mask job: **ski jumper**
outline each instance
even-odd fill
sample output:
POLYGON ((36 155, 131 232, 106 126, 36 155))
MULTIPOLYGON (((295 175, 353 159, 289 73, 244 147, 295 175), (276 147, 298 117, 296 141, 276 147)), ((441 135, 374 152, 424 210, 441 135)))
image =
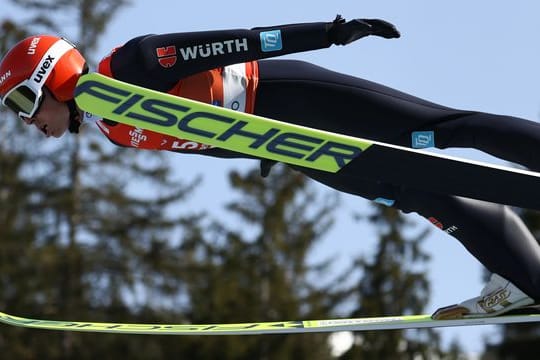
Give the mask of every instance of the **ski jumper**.
MULTIPOLYGON (((423 146, 475 148, 535 170, 540 170, 540 158, 534 156, 540 147, 540 125, 528 120, 479 112, 458 110, 438 105, 373 82, 331 71, 302 61, 266 59, 287 54, 326 48, 331 45, 327 35, 328 23, 321 22, 260 28, 140 36, 115 49, 99 63, 98 72, 120 80, 156 90, 304 126, 411 147, 418 147, 418 132, 425 135, 423 146)), ((409 212, 417 212, 443 231, 456 238, 490 271, 501 275, 512 282, 536 301, 540 301, 540 246, 515 213, 506 206, 453 196, 428 193, 420 189, 403 187, 398 184, 368 181, 362 178, 362 155, 335 174, 294 166, 298 170, 315 180, 341 191, 361 196, 409 212)), ((136 128, 104 119, 97 122, 101 130, 114 144, 145 149, 164 150, 229 158, 249 156, 136 128)))

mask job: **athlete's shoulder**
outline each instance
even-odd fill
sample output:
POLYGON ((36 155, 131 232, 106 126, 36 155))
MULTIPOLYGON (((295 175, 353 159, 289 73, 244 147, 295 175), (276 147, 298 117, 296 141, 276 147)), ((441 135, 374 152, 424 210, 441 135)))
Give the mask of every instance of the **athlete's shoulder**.
POLYGON ((97 71, 97 72, 101 74, 109 77, 113 77, 111 65, 112 55, 116 52, 119 47, 115 47, 104 57, 102 58, 98 64, 97 71))
POLYGON ((148 35, 144 35, 133 38, 121 45, 115 47, 101 59, 98 65, 97 70, 98 73, 111 77, 116 77, 113 69, 119 65, 113 66, 113 61, 118 64, 123 64, 120 66, 127 66, 131 62, 138 62, 139 55, 138 57, 137 55, 140 42, 146 38, 153 35, 148 33, 148 35))

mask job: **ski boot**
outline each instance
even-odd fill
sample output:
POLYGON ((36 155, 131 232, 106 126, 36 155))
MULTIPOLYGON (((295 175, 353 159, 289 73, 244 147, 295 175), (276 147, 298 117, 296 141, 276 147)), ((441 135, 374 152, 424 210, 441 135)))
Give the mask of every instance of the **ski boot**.
POLYGON ((452 305, 438 309, 432 315, 433 320, 444 320, 466 318, 473 318, 497 316, 512 310, 534 304, 534 300, 524 293, 513 284, 499 275, 493 273, 489 281, 481 292, 481 296, 466 300, 458 304, 452 305))

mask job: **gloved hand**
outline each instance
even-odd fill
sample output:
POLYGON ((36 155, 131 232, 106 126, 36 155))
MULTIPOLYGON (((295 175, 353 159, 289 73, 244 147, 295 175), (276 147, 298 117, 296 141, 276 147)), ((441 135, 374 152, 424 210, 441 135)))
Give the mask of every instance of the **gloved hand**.
POLYGON ((328 36, 331 43, 338 45, 345 45, 359 39, 370 35, 379 36, 387 39, 400 37, 400 33, 393 24, 379 19, 356 19, 349 21, 347 21, 338 14, 336 18, 330 25, 328 31, 328 36))

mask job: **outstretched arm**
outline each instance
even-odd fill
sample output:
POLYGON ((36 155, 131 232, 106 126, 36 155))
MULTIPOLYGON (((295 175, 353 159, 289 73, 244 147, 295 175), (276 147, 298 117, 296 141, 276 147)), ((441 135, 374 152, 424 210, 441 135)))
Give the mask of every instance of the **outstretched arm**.
POLYGON ((283 25, 245 29, 176 33, 157 35, 146 35, 132 39, 115 52, 111 62, 113 74, 116 78, 147 87, 149 81, 155 85, 157 79, 163 81, 163 90, 182 78, 204 71, 228 65, 294 53, 326 48, 333 44, 344 45, 369 35, 381 36, 387 38, 399 37, 399 33, 393 25, 381 20, 357 19, 347 22, 339 16, 332 22, 318 22, 283 25))

